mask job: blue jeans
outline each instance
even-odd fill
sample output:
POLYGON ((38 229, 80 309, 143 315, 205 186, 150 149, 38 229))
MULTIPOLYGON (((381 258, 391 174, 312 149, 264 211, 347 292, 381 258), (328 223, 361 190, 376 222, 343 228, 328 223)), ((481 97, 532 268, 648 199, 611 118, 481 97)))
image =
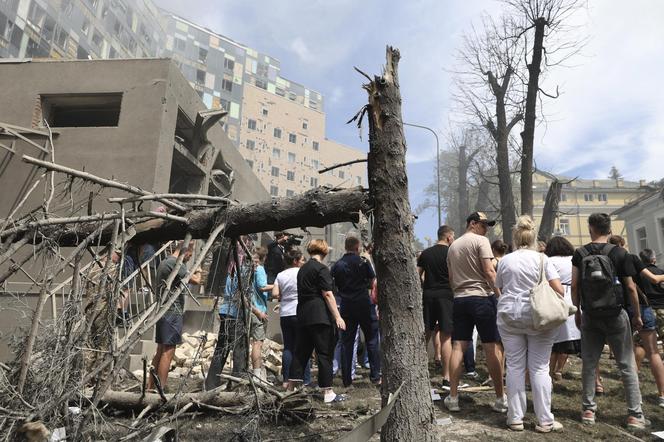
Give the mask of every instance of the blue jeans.
MULTIPOLYGON (((282 375, 284 382, 289 379, 290 369, 295 352, 296 341, 296 337, 299 330, 297 319, 297 316, 280 317, 280 324, 282 332, 283 345, 284 347, 282 355, 282 375)), ((310 361, 308 361, 304 370, 303 381, 306 386, 311 383, 310 361)))

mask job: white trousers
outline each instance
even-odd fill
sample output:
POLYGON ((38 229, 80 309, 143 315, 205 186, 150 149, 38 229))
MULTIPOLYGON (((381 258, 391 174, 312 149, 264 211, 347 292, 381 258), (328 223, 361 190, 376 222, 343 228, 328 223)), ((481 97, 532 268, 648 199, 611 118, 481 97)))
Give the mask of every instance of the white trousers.
POLYGON ((549 373, 549 363, 553 342, 558 330, 538 331, 532 329, 530 315, 525 315, 521 318, 514 320, 504 313, 499 313, 497 323, 504 348, 504 353, 506 361, 506 388, 508 405, 507 424, 522 423, 527 407, 527 403, 525 382, 527 369, 530 376, 530 382, 535 414, 540 425, 551 424, 554 420, 551 408, 552 382, 549 373))

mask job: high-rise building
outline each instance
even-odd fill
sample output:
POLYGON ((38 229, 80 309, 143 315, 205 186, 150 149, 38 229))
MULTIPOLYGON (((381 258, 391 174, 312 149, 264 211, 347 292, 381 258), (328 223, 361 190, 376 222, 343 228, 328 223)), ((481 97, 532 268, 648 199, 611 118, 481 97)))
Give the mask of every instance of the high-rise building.
POLYGON ((149 1, 105 0, 1 0, 0 5, 0 58, 75 58, 79 59, 156 57, 160 55, 165 42, 165 31, 160 22, 158 9, 149 1))
POLYGON ((316 171, 329 166, 361 158, 364 153, 326 138, 325 127, 324 98, 320 93, 282 76, 280 63, 277 59, 175 15, 159 9, 149 0, 0 0, 0 58, 74 58, 83 59, 116 58, 171 57, 210 109, 224 108, 228 113, 223 124, 228 135, 268 191, 274 196, 288 196, 319 185, 344 186, 366 184, 366 167, 362 164, 343 167, 321 175, 316 171))
POLYGON ((324 97, 318 92, 282 77, 280 61, 168 12, 163 13, 167 35, 166 54, 175 60, 184 74, 209 108, 224 108, 229 114, 225 120, 226 131, 268 191, 274 196, 288 196, 319 185, 338 186, 360 185, 365 183, 366 167, 362 164, 347 166, 320 175, 317 171, 329 166, 357 159, 363 155, 360 151, 327 139, 325 135, 324 97))

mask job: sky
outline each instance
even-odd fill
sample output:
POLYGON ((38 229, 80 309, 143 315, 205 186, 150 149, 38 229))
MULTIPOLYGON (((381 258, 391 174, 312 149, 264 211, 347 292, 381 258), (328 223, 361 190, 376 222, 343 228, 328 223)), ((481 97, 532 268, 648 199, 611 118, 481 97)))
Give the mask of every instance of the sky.
MULTIPOLYGON (((354 66, 371 75, 380 73, 385 60, 385 45, 398 47, 402 55, 399 70, 404 122, 432 127, 438 134, 444 150, 445 134, 453 114, 451 73, 458 65, 455 55, 464 34, 486 14, 497 17, 505 7, 495 0, 279 0, 227 0, 212 2, 208 0, 154 0, 157 5, 280 60, 281 75, 322 93, 325 98, 327 137, 364 151, 368 149, 366 135, 360 139, 356 126, 344 124, 367 102, 366 92, 361 88, 364 78, 354 71, 354 66)), ((535 160, 537 167, 559 174, 589 178, 606 178, 612 165, 616 165, 625 178, 653 180, 664 177, 664 90, 659 83, 664 65, 664 28, 660 24, 664 11, 664 2, 652 0, 611 1, 605 0, 588 0, 587 7, 576 13, 574 38, 588 40, 579 55, 549 73, 543 86, 550 91, 560 90, 560 97, 543 103, 546 120, 536 131, 535 160)), ((435 141, 432 133, 416 128, 406 128, 410 204, 415 208, 424 198, 423 189, 434 181, 435 141)), ((435 209, 420 213, 414 231, 418 238, 434 237, 437 226, 435 209)))

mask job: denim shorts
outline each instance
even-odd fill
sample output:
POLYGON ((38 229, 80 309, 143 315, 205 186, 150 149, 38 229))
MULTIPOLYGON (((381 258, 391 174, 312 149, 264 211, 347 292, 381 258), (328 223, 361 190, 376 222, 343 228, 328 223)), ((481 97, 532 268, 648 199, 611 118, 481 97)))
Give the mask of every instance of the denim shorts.
POLYGON ((476 327, 482 343, 495 343, 500 342, 500 336, 497 325, 497 305, 495 297, 491 296, 468 296, 454 299, 453 312, 453 328, 452 337, 453 341, 472 341, 473 328, 476 327))
MULTIPOLYGON (((649 306, 640 305, 641 314, 641 318, 643 323, 642 331, 655 331, 657 328, 656 318, 654 310, 649 306)), ((631 320, 633 316, 633 311, 631 306, 627 306, 627 310, 631 320)))

